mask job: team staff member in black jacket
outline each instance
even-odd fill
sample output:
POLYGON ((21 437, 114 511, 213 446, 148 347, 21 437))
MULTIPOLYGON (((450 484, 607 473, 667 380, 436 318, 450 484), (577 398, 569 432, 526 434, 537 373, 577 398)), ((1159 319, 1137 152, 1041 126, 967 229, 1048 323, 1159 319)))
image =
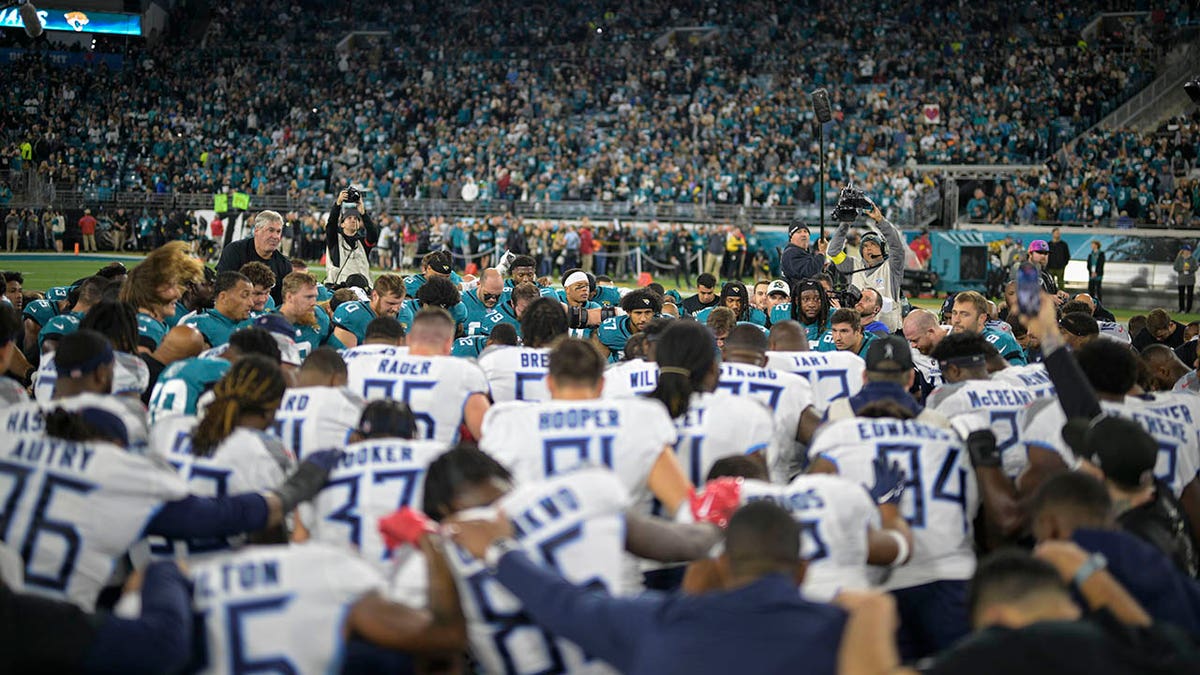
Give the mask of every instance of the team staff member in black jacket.
POLYGON ((823 271, 825 263, 825 257, 823 253, 810 251, 810 230, 803 224, 794 222, 789 228, 789 244, 781 254, 781 270, 785 278, 794 285, 798 281, 816 276, 823 271))
POLYGON ((327 283, 341 283, 354 274, 360 274, 369 279, 370 275, 369 250, 377 244, 379 236, 379 228, 366 212, 359 192, 351 186, 340 193, 330 212, 326 223, 327 283))
POLYGON ((275 275, 276 283, 270 293, 277 306, 282 304, 282 289, 280 281, 292 271, 291 263, 279 250, 282 239, 283 225, 283 218, 277 211, 264 210, 255 215, 253 236, 230 243, 223 248, 216 272, 232 271, 237 272, 248 262, 260 262, 267 265, 275 275))

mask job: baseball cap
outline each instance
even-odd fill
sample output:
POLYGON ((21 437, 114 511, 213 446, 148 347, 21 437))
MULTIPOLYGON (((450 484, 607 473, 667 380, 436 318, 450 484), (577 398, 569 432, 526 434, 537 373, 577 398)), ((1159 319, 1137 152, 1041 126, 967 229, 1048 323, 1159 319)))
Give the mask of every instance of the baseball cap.
POLYGON ((809 228, 805 224, 801 223, 797 223, 790 226, 788 232, 789 238, 797 232, 801 231, 810 232, 809 228))
POLYGON ((58 287, 52 287, 47 290, 46 298, 51 301, 62 301, 67 299, 70 291, 70 286, 60 286, 58 287))
POLYGON ((912 370, 914 366, 910 347, 907 340, 897 335, 889 334, 872 342, 868 348, 865 360, 867 371, 899 373, 912 370))
POLYGON ((767 294, 768 296, 775 293, 780 293, 786 296, 790 296, 790 289, 786 282, 777 279, 770 282, 767 289, 767 294))
POLYGON ((1181 248, 1183 249, 1181 250, 1192 251, 1194 247, 1190 244, 1183 244, 1181 248))
POLYGON ((1048 252, 1049 248, 1048 243, 1044 240, 1039 239, 1031 241, 1028 247, 1028 252, 1048 252))
POLYGON ((747 302, 749 297, 748 291, 744 283, 737 281, 731 281, 724 284, 721 291, 720 296, 722 300, 727 297, 739 297, 743 302, 747 302))
POLYGON ((303 360, 300 356, 295 341, 297 329, 280 314, 266 314, 253 320, 251 325, 256 328, 261 328, 272 334, 281 352, 281 362, 299 367, 303 360))
POLYGON ((429 259, 428 266, 433 270, 441 274, 449 275, 452 271, 450 255, 442 250, 434 253, 429 259))
POLYGON ((1143 477, 1152 472, 1157 461, 1158 451, 1157 443, 1141 425, 1135 421, 1111 415, 1104 415, 1090 421, 1084 418, 1073 418, 1062 428, 1062 437, 1077 456, 1088 459, 1102 469, 1106 477, 1121 487, 1130 488, 1142 485, 1143 477))

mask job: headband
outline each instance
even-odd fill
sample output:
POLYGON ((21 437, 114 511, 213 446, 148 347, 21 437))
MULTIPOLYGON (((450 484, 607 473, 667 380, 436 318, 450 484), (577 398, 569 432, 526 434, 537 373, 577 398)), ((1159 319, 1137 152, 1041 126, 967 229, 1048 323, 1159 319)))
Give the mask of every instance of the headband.
POLYGON ((677 367, 660 367, 659 370, 660 374, 675 374, 690 378, 691 372, 685 368, 677 367))
POLYGON ((564 288, 571 286, 577 283, 588 283, 589 281, 587 274, 582 271, 574 271, 564 279, 563 284, 564 288))
POLYGON ((955 365, 959 367, 972 367, 982 365, 986 363, 986 356, 982 354, 967 355, 939 360, 939 365, 955 365))
POLYGON ((111 345, 105 344, 101 350, 89 359, 72 366, 64 366, 61 361, 56 360, 56 371, 59 378, 79 378, 96 370, 101 366, 112 363, 114 359, 113 351, 111 345))

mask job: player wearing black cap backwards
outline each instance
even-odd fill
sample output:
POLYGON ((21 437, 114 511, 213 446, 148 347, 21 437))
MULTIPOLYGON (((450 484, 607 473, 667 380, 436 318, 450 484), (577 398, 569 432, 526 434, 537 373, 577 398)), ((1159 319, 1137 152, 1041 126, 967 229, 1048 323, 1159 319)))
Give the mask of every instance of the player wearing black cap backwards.
POLYGON ((621 309, 625 311, 625 316, 614 316, 603 321, 597 330, 601 353, 606 355, 609 362, 615 363, 622 359, 625 345, 630 336, 642 330, 662 309, 662 297, 645 287, 628 293, 621 299, 621 309))
MULTIPOLYGON (((725 307, 733 311, 738 323, 748 322, 765 327, 767 323, 767 316, 763 311, 750 305, 749 293, 744 283, 737 281, 725 282, 722 288, 717 307, 725 307)), ((707 308, 697 313, 694 318, 701 323, 705 323, 714 308, 707 308)))
POLYGON ((898 335, 889 335, 870 343, 865 358, 865 383, 857 394, 833 401, 826 412, 826 420, 830 421, 854 417, 865 406, 876 401, 887 400, 895 402, 921 421, 936 426, 949 428, 949 421, 940 413, 923 407, 910 393, 916 374, 910 348, 907 341, 898 335))

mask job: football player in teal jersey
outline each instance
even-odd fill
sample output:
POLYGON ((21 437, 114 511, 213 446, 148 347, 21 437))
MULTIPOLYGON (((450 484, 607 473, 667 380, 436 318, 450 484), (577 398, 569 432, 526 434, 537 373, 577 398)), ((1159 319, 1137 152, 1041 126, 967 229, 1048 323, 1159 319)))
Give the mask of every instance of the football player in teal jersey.
POLYGON ((464 331, 467 336, 488 335, 494 326, 503 321, 503 317, 496 309, 504 296, 504 282, 499 272, 493 268, 488 268, 481 273, 480 282, 477 288, 469 290, 461 294, 461 304, 465 310, 464 331))
POLYGON ((987 327, 988 315, 987 300, 976 291, 959 292, 955 297, 951 318, 951 323, 954 332, 969 332, 982 335, 988 343, 992 344, 997 350, 1011 365, 1022 366, 1027 364, 1025 353, 1014 337, 1009 333, 987 327))
POLYGON ((60 314, 49 319, 40 331, 38 336, 41 352, 53 351, 61 338, 78 330, 80 323, 84 316, 91 308, 102 300, 106 290, 112 282, 105 277, 95 276, 86 279, 71 291, 71 296, 75 299, 71 311, 60 314))
POLYGON ((314 276, 305 272, 292 272, 283 279, 282 292, 283 302, 276 311, 296 328, 295 340, 300 358, 305 358, 310 353, 323 345, 338 349, 345 347, 333 334, 332 324, 329 315, 317 302, 319 285, 314 276))
POLYGON ((364 340, 367 325, 378 316, 398 317, 404 305, 406 290, 405 280, 397 274, 383 274, 376 280, 370 296, 370 302, 354 301, 341 303, 333 313, 333 334, 345 347, 354 347, 364 340))
MULTIPOLYGON (((601 305, 591 300, 595 294, 596 286, 595 277, 581 269, 575 268, 565 272, 562 283, 564 287, 559 293, 559 299, 571 309, 581 310, 601 309, 601 305)), ((586 339, 592 338, 596 331, 595 327, 570 328, 570 336, 586 339)))
POLYGON ((403 279, 406 292, 409 297, 415 297, 417 292, 429 279, 437 277, 448 278, 455 286, 459 286, 463 280, 452 268, 452 261, 450 253, 446 251, 433 251, 425 255, 422 259, 422 272, 403 279))
POLYGON ((201 311, 188 318, 184 319, 183 324, 196 328, 204 337, 209 347, 218 347, 227 343, 231 335, 240 323, 249 319, 253 303, 254 288, 249 278, 239 272, 226 271, 218 274, 216 285, 216 296, 213 308, 201 311))
POLYGON ((795 320, 804 328, 809 343, 815 345, 830 327, 829 320, 831 312, 831 304, 824 286, 815 280, 801 280, 792 287, 791 301, 778 304, 772 308, 770 318, 772 324, 788 320, 795 320))
MULTIPOLYGON (((748 322, 765 327, 767 323, 767 315, 758 308, 751 306, 749 293, 744 283, 737 281, 730 281, 723 285, 718 306, 726 307, 733 311, 738 322, 748 322)), ((709 308, 696 313, 695 318, 698 322, 704 323, 713 308, 709 308)))
POLYGON ((253 261, 243 265, 239 271, 247 277, 253 285, 252 302, 250 318, 255 318, 261 315, 276 310, 276 304, 271 293, 277 282, 276 275, 268 266, 259 262, 253 261))
POLYGON ((857 310, 852 308, 843 308, 834 312, 830 320, 831 328, 822 336, 821 341, 816 345, 815 351, 848 351, 865 358, 869 345, 877 338, 875 333, 862 331, 861 317, 857 310))
POLYGON ((36 355, 37 351, 36 347, 39 343, 39 334, 52 318, 68 311, 71 305, 69 299, 70 287, 63 286, 49 288, 44 299, 35 300, 25 305, 22 312, 25 337, 23 344, 26 352, 32 355, 36 355))
POLYGON ((138 312, 139 350, 147 353, 154 352, 168 330, 164 320, 174 314, 176 301, 181 298, 183 289, 188 283, 201 283, 204 279, 204 264, 187 253, 187 242, 173 241, 150 252, 143 261, 131 270, 120 294, 120 300, 132 304, 138 312))
POLYGON ((625 344, 630 336, 642 330, 662 310, 662 300, 660 296, 644 287, 627 293, 621 300, 621 307, 625 312, 625 316, 614 316, 602 322, 597 330, 597 334, 601 347, 601 352, 608 357, 609 362, 615 363, 622 360, 625 344))

